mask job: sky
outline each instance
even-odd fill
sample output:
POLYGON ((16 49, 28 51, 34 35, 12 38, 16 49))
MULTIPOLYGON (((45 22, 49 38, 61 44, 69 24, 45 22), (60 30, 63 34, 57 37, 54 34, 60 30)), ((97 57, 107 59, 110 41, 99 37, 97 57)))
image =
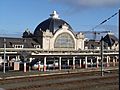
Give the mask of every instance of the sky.
MULTIPOLYGON (((20 37, 22 36, 22 34, 27 28, 33 33, 37 25, 41 23, 43 21, 49 18, 49 16, 55 9, 58 13, 60 18, 64 20, 69 23, 75 32, 84 31, 92 31, 92 27, 93 29, 95 26, 100 24, 100 23, 108 18, 117 12, 120 8, 120 0, 0 0, 0 36, 9 35, 20 37)), ((117 15, 113 17, 109 20, 98 27, 93 30, 95 31, 109 31, 114 32, 118 37, 118 13, 117 15)))

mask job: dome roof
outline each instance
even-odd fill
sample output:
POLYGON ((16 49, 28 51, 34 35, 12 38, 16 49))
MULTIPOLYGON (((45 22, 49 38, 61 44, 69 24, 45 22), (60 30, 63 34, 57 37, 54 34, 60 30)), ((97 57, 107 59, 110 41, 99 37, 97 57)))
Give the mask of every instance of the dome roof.
POLYGON ((51 17, 44 21, 39 24, 36 28, 34 32, 34 35, 38 34, 40 31, 40 30, 44 31, 48 30, 53 33, 63 25, 66 24, 68 27, 68 29, 72 30, 72 27, 66 22, 58 17, 59 15, 55 12, 57 11, 53 11, 53 13, 49 15, 51 16, 51 17))

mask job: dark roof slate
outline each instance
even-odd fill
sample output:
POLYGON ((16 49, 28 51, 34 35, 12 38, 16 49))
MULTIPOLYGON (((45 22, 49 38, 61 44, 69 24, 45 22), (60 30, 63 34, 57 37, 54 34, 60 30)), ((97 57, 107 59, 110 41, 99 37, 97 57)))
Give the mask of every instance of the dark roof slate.
POLYGON ((53 33, 61 27, 62 25, 67 24, 69 28, 69 30, 74 30, 72 28, 68 23, 61 19, 52 18, 48 18, 48 19, 40 23, 36 28, 34 32, 34 35, 37 36, 38 36, 38 35, 40 31, 40 30, 44 31, 48 30, 53 33))
POLYGON ((6 39, 6 47, 8 48, 12 48, 12 45, 24 45, 25 48, 33 48, 35 46, 33 45, 38 45, 40 44, 36 42, 31 38, 12 38, 6 37, 0 37, 0 48, 3 48, 4 46, 4 38, 6 39))
POLYGON ((103 39, 104 42, 108 44, 108 46, 112 46, 115 42, 118 42, 118 39, 115 35, 111 34, 107 34, 103 39))

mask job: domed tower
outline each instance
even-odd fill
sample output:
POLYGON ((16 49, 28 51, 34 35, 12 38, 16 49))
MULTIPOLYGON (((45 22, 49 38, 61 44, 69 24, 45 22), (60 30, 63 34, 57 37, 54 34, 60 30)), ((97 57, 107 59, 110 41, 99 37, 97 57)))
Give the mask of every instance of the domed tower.
POLYGON ((34 35, 37 37, 41 36, 41 32, 44 31, 44 33, 47 29, 48 30, 53 33, 63 25, 66 23, 71 31, 72 29, 72 28, 68 23, 63 20, 59 18, 59 16, 56 11, 52 11, 54 12, 51 14, 50 13, 50 18, 49 18, 46 20, 40 23, 36 28, 34 32, 34 35))
POLYGON ((42 44, 43 42, 44 33, 46 32, 49 32, 49 35, 47 36, 54 35, 55 32, 62 27, 62 25, 66 24, 67 25, 69 30, 72 30, 72 28, 68 23, 63 20, 59 18, 59 16, 56 11, 53 11, 52 15, 51 13, 50 16, 47 20, 45 20, 38 25, 35 29, 34 34, 34 38, 37 42, 41 44, 41 49, 43 46, 42 44))
POLYGON ((84 47, 84 36, 82 34, 78 34, 74 33, 72 27, 65 21, 59 18, 59 16, 56 11, 53 11, 53 12, 48 19, 40 23, 35 29, 34 33, 34 37, 33 39, 39 43, 42 49, 47 50, 69 50, 73 49, 72 50, 83 49, 84 47))

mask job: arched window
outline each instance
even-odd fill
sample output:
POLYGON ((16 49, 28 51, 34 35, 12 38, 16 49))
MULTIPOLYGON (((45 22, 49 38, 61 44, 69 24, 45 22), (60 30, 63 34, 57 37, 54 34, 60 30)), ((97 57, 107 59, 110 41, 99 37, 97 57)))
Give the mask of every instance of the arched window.
POLYGON ((57 35, 59 36, 55 39, 54 48, 74 48, 75 47, 74 40, 70 34, 66 33, 61 33, 63 34, 57 35))

